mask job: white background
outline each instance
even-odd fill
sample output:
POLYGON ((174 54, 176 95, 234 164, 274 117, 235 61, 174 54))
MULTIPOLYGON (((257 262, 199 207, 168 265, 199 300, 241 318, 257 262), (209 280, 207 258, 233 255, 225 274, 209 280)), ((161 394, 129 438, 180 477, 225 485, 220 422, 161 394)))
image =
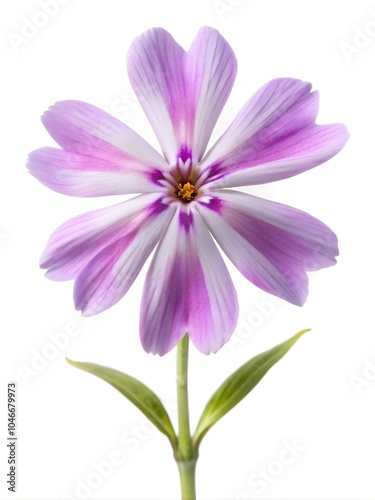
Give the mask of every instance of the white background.
POLYGON ((113 113, 157 147, 153 133, 131 91, 125 67, 126 50, 135 37, 152 26, 164 26, 186 50, 202 24, 218 28, 237 54, 239 69, 234 89, 213 136, 218 137, 252 93, 270 78, 288 76, 311 81, 321 95, 320 123, 342 122, 348 126, 352 137, 342 152, 326 164, 297 177, 247 191, 301 208, 326 222, 338 234, 341 254, 337 266, 310 275, 310 295, 303 309, 273 300, 249 283, 231 266, 240 301, 240 323, 231 343, 209 358, 191 348, 190 379, 192 424, 193 428, 206 401, 223 379, 250 357, 286 339, 304 327, 313 328, 243 402, 210 431, 202 444, 197 473, 197 489, 200 500, 264 498, 324 499, 374 498, 375 435, 374 248, 374 230, 375 2, 334 0, 227 0, 171 1, 69 0, 57 7, 55 16, 43 16, 40 1, 1 2, 1 116, 2 128, 0 203, 1 326, 0 457, 0 497, 20 499, 98 498, 103 499, 176 499, 179 495, 178 475, 167 440, 150 427, 138 410, 107 384, 66 364, 65 357, 106 365, 126 372, 149 384, 161 397, 176 422, 174 378, 175 351, 160 359, 142 351, 137 329, 144 270, 127 296, 116 306, 87 322, 73 309, 72 284, 47 281, 37 262, 51 232, 66 219, 91 209, 115 203, 120 199, 72 199, 48 190, 29 175, 24 167, 29 150, 53 144, 38 117, 57 100, 81 99, 113 113), (18 490, 15 495, 6 490, 6 383, 12 379, 18 381, 18 490), (14 35, 21 36, 27 20, 40 25, 20 44, 15 43, 14 35), (110 459, 115 463, 98 474, 94 466, 110 459), (262 488, 256 480, 263 467, 269 475, 262 488), (287 443, 297 445, 296 453, 285 460, 287 443), (61 348, 51 347, 52 337, 60 340, 61 348))

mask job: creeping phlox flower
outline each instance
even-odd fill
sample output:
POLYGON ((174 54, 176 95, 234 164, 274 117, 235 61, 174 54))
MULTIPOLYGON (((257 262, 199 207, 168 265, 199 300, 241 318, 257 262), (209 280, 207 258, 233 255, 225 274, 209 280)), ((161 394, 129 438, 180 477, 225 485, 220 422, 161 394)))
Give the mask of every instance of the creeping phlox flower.
POLYGON ((145 351, 163 355, 173 348, 187 332, 197 348, 205 354, 218 351, 233 333, 238 317, 238 304, 235 288, 214 239, 241 273, 259 288, 297 305, 304 304, 308 293, 307 272, 334 265, 338 252, 336 236, 326 225, 302 211, 229 188, 267 183, 293 176, 323 163, 340 151, 349 137, 342 124, 317 125, 318 93, 311 91, 311 84, 290 78, 275 79, 264 85, 244 106, 229 127, 209 151, 205 153, 212 131, 232 88, 236 72, 236 59, 229 45, 215 29, 201 28, 188 53, 184 51, 164 29, 148 30, 134 41, 128 53, 128 72, 131 83, 160 143, 163 156, 123 123, 98 108, 80 101, 62 101, 51 107, 42 117, 43 124, 61 148, 41 148, 31 153, 28 164, 31 174, 51 189, 70 196, 86 197, 140 193, 132 199, 73 218, 62 225, 53 233, 41 258, 41 267, 47 269, 47 277, 56 280, 75 280, 74 293, 76 308, 87 316, 96 314, 112 306, 126 294, 149 256, 155 250, 145 281, 140 312, 140 336, 145 351))

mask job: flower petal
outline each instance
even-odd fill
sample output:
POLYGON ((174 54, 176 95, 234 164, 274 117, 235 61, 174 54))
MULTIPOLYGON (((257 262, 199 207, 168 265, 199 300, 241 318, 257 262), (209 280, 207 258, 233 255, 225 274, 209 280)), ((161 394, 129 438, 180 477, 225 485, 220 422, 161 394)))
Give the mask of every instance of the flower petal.
POLYGON ((159 198, 132 219, 123 221, 123 227, 114 234, 109 236, 105 245, 99 245, 99 251, 80 271, 75 282, 74 295, 76 309, 81 310, 84 316, 94 315, 110 307, 119 301, 126 293, 138 275, 144 264, 162 235, 173 213, 172 207, 164 203, 159 198))
POLYGON ((54 231, 50 237, 46 247, 41 256, 40 263, 41 268, 48 269, 46 276, 51 279, 61 281, 74 279, 88 262, 98 253, 112 242, 127 234, 135 228, 148 212, 149 208, 158 201, 161 195, 153 194, 138 196, 124 202, 80 215, 67 221, 54 231))
POLYGON ((159 195, 147 194, 113 206, 90 212, 71 219, 58 228, 51 236, 41 258, 41 267, 47 269, 46 276, 54 280, 68 280, 77 278, 75 294, 77 308, 82 310, 87 315, 96 313, 112 305, 124 295, 132 283, 160 237, 168 220, 171 216, 171 209, 163 203, 159 195))
POLYGON ((185 90, 183 62, 185 52, 174 40, 168 32, 159 28, 154 28, 136 38, 129 49, 127 60, 128 73, 131 84, 152 126, 162 148, 165 157, 171 164, 175 161, 178 148, 178 143, 174 129, 183 119, 181 115, 185 112, 185 100, 184 96, 185 90))
POLYGON ((237 69, 237 62, 234 54, 230 46, 217 30, 205 27, 199 31, 186 57, 185 68, 185 79, 187 83, 187 101, 194 110, 195 118, 193 129, 189 131, 193 135, 192 144, 192 149, 195 161, 200 161, 205 151, 215 125, 232 89, 235 80, 237 69))
POLYGON ((209 183, 211 188, 250 185, 271 182, 293 176, 325 162, 340 151, 350 136, 342 124, 316 125, 315 121, 318 110, 318 92, 311 92, 311 84, 293 79, 283 78, 273 80, 261 88, 246 104, 226 131, 207 154, 201 163, 202 179, 209 183))
POLYGON ((306 271, 317 270, 335 264, 338 253, 336 236, 326 225, 306 213, 284 205, 243 193, 226 190, 219 190, 198 203, 198 210, 212 234, 227 255, 244 276, 260 288, 297 305, 301 305, 305 302, 308 292, 308 283, 306 271))
POLYGON ((142 300, 140 324, 141 340, 146 351, 163 355, 173 348, 187 331, 196 348, 206 354, 216 351, 228 340, 234 329, 238 318, 238 306, 236 293, 228 271, 217 248, 199 215, 187 206, 177 211, 155 253, 145 282, 142 300))
POLYGON ((79 101, 62 101, 54 105, 43 115, 42 120, 50 134, 63 149, 42 148, 31 153, 28 162, 28 167, 32 175, 52 189, 65 194, 77 196, 99 196, 113 194, 123 194, 154 191, 157 181, 168 168, 164 159, 145 141, 137 134, 117 119, 95 107, 79 101))
POLYGON ((201 28, 188 53, 177 44, 169 33, 158 27, 144 33, 135 40, 129 50, 128 57, 128 74, 134 90, 153 128, 161 146, 165 157, 170 164, 175 164, 178 157, 185 161, 188 157, 198 162, 203 154, 217 119, 227 99, 233 84, 236 72, 236 59, 231 49, 219 32, 211 28, 201 28))

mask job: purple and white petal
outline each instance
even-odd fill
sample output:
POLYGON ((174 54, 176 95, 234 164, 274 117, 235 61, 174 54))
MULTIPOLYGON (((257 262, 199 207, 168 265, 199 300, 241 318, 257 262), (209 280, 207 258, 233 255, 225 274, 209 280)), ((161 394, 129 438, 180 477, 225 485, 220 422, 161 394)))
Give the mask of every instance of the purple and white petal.
POLYGON ((46 276, 52 280, 62 281, 74 279, 88 262, 105 247, 137 228, 155 204, 159 203, 160 194, 147 194, 138 196, 124 202, 108 207, 92 211, 73 218, 67 221, 54 231, 50 237, 46 247, 41 256, 40 263, 41 268, 48 270, 46 276))
POLYGON ((195 116, 193 127, 189 132, 192 136, 191 141, 194 161, 200 161, 205 151, 215 125, 232 89, 235 80, 237 69, 237 62, 234 54, 230 46, 216 29, 204 27, 199 32, 186 56, 185 67, 185 76, 187 92, 187 104, 193 108, 191 112, 195 116))
POLYGON ((31 153, 28 162, 28 167, 32 175, 52 189, 61 193, 76 196, 96 196, 142 192, 149 192, 155 189, 155 179, 162 178, 168 167, 162 156, 137 134, 117 119, 91 105, 78 101, 63 101, 54 105, 43 115, 42 120, 50 134, 63 149, 42 148, 31 153))
POLYGON ((104 111, 90 104, 80 101, 68 100, 59 102, 46 111, 42 117, 42 122, 50 134, 63 149, 72 152, 104 159, 118 161, 126 159, 138 163, 140 167, 148 165, 163 169, 168 168, 162 156, 140 136, 122 122, 104 111))
POLYGON ((229 258, 245 277, 262 289, 297 305, 303 305, 308 295, 308 282, 306 272, 334 265, 338 254, 337 239, 335 235, 325 224, 304 212, 284 205, 243 193, 227 190, 220 190, 198 202, 198 210, 210 231, 229 258))
POLYGON ((94 315, 114 305, 124 296, 131 286, 162 235, 175 210, 170 205, 166 205, 161 199, 157 199, 130 221, 125 221, 122 228, 114 235, 110 235, 107 241, 79 272, 74 285, 74 297, 76 309, 81 311, 84 316, 94 315))
POLYGON ((297 80, 284 78, 273 80, 261 88, 246 104, 229 127, 207 154, 201 163, 202 177, 212 188, 251 185, 275 181, 299 174, 328 160, 342 149, 349 136, 345 126, 340 124, 316 125, 315 121, 318 109, 318 92, 311 92, 311 84, 297 80))
POLYGON ((185 121, 193 120, 185 108, 185 86, 183 66, 185 51, 179 46, 168 32, 160 28, 154 28, 147 31, 135 39, 129 50, 127 58, 128 75, 134 91, 159 141, 164 155, 168 162, 175 164, 176 156, 180 146, 176 134, 178 127, 185 121))
POLYGON ((153 128, 168 162, 172 165, 180 158, 185 162, 189 157, 194 161, 200 161, 206 147, 214 126, 231 90, 236 74, 236 60, 232 50, 219 32, 211 28, 201 28, 188 53, 179 46, 168 32, 159 28, 154 28, 141 35, 133 42, 128 54, 128 74, 134 90, 153 128))
POLYGON ((141 307, 140 327, 141 339, 144 349, 148 352, 163 355, 173 348, 187 332, 194 345, 202 352, 206 354, 217 351, 228 340, 234 329, 238 318, 238 306, 236 293, 228 271, 220 254, 201 218, 190 206, 183 206, 175 215, 157 248, 145 281, 141 307))
POLYGON ((90 197, 153 192, 157 189, 165 187, 166 183, 164 176, 161 170, 148 168, 143 170, 137 165, 127 162, 127 170, 113 162, 93 157, 80 155, 60 149, 46 147, 33 151, 29 156, 27 166, 31 174, 47 187, 61 194, 78 197, 90 197))

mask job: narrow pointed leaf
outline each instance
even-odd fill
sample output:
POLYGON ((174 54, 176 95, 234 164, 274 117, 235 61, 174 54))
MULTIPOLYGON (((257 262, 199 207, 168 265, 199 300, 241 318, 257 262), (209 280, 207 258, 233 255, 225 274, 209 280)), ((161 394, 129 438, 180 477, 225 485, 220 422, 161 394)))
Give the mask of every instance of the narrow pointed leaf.
POLYGON ((213 395, 207 404, 198 423, 193 439, 194 446, 197 449, 202 439, 209 429, 221 418, 239 403, 260 381, 272 366, 278 362, 289 350, 301 336, 309 330, 309 328, 298 333, 286 341, 254 357, 237 370, 227 379, 223 383, 213 395))
POLYGON ((68 363, 80 369, 93 374, 107 382, 119 391, 128 399, 157 427, 159 431, 166 435, 169 439, 174 449, 177 445, 177 438, 172 424, 164 406, 156 394, 145 385, 136 379, 119 371, 91 363, 83 362, 76 362, 66 358, 68 363))

